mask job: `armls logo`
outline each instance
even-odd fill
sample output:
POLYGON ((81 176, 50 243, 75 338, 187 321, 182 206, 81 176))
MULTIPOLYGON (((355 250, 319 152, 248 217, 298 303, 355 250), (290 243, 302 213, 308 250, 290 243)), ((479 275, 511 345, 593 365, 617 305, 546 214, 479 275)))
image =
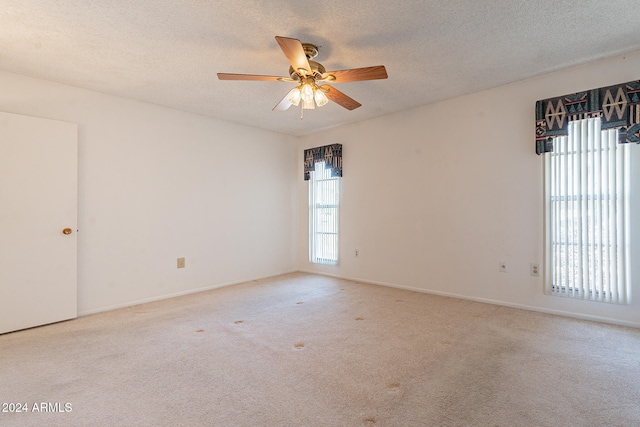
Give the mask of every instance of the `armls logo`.
POLYGON ((3 402, 0 412, 5 413, 23 413, 34 412, 57 413, 67 413, 72 412, 72 404, 68 402, 67 403, 55 402, 36 402, 31 405, 26 402, 3 402))
POLYGON ((68 403, 54 402, 35 402, 32 407, 31 412, 62 413, 72 412, 72 404, 67 402, 68 403))

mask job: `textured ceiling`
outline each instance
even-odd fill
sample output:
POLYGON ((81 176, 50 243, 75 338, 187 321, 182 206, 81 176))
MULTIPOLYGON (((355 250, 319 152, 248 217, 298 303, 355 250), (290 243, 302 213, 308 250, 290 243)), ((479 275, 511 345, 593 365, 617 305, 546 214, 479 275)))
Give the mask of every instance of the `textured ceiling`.
POLYGON ((297 0, 134 0, 0 0, 0 70, 8 71, 157 104, 292 135, 302 135, 326 128, 363 120, 470 93, 640 48, 640 9, 636 0, 412 0, 388 1, 326 0, 313 2, 297 0), (282 113, 271 110, 294 84, 281 82, 219 81, 216 72, 288 75, 288 62, 274 39, 275 35, 295 38, 321 46, 317 60, 330 70, 385 64, 389 79, 339 84, 336 88, 363 104, 351 112, 333 103, 305 114, 304 120, 299 120, 300 110, 294 107, 282 113))

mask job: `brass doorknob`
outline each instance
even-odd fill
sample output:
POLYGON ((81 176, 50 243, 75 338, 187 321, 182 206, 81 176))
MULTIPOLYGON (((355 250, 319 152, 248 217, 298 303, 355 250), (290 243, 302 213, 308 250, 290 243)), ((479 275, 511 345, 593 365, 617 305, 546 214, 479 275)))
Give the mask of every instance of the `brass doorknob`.
POLYGON ((66 228, 62 230, 62 233, 66 235, 68 235, 72 233, 72 229, 70 228, 66 228))

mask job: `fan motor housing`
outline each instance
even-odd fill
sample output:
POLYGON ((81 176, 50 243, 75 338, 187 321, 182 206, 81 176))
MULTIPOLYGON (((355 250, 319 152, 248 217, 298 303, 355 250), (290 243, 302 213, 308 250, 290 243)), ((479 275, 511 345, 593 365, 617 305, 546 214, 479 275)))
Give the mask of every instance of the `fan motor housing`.
MULTIPOLYGON (((321 64, 315 61, 309 61, 309 65, 310 65, 313 77, 319 77, 326 72, 325 67, 321 64)), ((289 73, 292 79, 296 80, 300 80, 301 77, 297 71, 290 66, 289 69, 289 73)))

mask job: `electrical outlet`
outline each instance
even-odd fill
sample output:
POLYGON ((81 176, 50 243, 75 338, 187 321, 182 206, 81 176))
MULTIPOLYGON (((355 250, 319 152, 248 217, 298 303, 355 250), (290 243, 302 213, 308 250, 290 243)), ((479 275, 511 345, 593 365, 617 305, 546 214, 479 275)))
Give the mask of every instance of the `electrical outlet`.
POLYGON ((185 268, 185 258, 183 257, 179 258, 177 258, 177 268, 185 268))
POLYGON ((506 273, 508 271, 508 267, 506 262, 504 261, 500 261, 499 264, 499 271, 503 273, 506 273))
POLYGON ((540 275, 539 268, 539 264, 535 263, 531 263, 530 266, 530 275, 533 276, 538 276, 540 275))
POLYGON ((359 258, 359 249, 355 249, 354 254, 355 258, 359 258))

